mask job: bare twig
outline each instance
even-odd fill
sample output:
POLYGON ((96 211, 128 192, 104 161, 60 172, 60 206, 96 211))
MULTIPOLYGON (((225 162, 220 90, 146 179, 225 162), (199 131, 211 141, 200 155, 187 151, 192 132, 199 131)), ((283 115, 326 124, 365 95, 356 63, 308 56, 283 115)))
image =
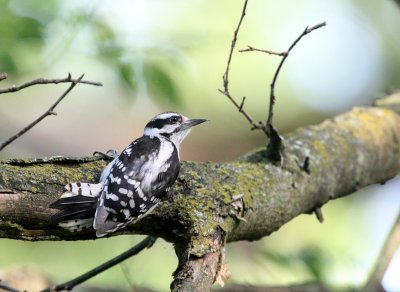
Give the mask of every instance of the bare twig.
MULTIPOLYGON (((70 74, 68 74, 68 77, 60 79, 51 79, 39 78, 22 84, 18 86, 14 85, 8 88, 0 90, 0 94, 15 92, 20 90, 34 85, 45 84, 49 84, 70 83, 79 83, 92 85, 97 86, 102 86, 102 83, 98 82, 90 81, 86 80, 72 79, 70 74)), ((8 77, 6 74, 4 79, 8 77)), ((0 80, 4 80, 1 77, 0 78, 0 80)))
POLYGON ((261 130, 272 140, 277 141, 276 145, 269 145, 269 147, 277 158, 273 160, 281 161, 280 150, 282 147, 282 141, 272 124, 273 114, 273 109, 275 102, 275 85, 281 69, 290 52, 300 40, 304 36, 308 34, 314 30, 326 25, 325 21, 310 28, 307 27, 302 33, 292 44, 286 52, 274 52, 269 50, 254 48, 256 47, 249 46, 245 49, 239 50, 239 52, 245 52, 256 51, 266 53, 273 55, 281 56, 282 60, 278 66, 271 84, 270 87, 270 100, 267 120, 265 124, 261 122, 256 122, 244 109, 245 98, 243 98, 240 105, 229 92, 229 71, 234 49, 235 49, 239 31, 246 12, 248 0, 245 0, 244 3, 241 16, 237 26, 234 32, 225 72, 223 76, 223 90, 219 88, 219 92, 225 95, 244 116, 252 126, 252 130, 257 129, 261 130), (270 136, 274 136, 273 140, 270 136))
POLYGON ((135 286, 131 279, 130 274, 130 272, 126 264, 127 263, 122 263, 118 266, 120 267, 127 282, 130 288, 130 291, 135 291, 135 286))
POLYGON ((232 59, 233 54, 236 44, 238 36, 239 31, 243 20, 246 13, 246 11, 248 0, 245 0, 244 3, 241 16, 235 31, 234 32, 226 68, 225 72, 223 76, 223 90, 219 88, 219 92, 226 96, 234 105, 244 116, 252 126, 252 130, 256 129, 260 129, 266 132, 266 128, 264 126, 261 122, 258 123, 243 109, 244 105, 244 97, 240 105, 232 96, 229 91, 229 72, 230 66, 232 59))
MULTIPOLYGON (((281 69, 285 61, 289 55, 291 51, 301 39, 303 37, 308 34, 314 30, 326 25, 327 23, 323 22, 310 28, 306 27, 304 31, 300 35, 292 44, 289 48, 283 55, 282 59, 277 68, 272 81, 270 85, 270 100, 269 104, 268 115, 265 125, 265 127, 267 130, 266 135, 270 138, 267 147, 267 157, 272 161, 277 164, 281 164, 283 159, 282 152, 284 146, 282 138, 274 127, 272 122, 273 118, 273 109, 275 102, 275 86, 281 69)), ((319 213, 317 213, 317 218, 321 221, 322 217, 318 217, 319 213)))
POLYGON ((25 133, 35 126, 37 124, 46 117, 50 115, 54 115, 55 114, 54 109, 70 91, 81 81, 84 76, 84 74, 82 74, 79 78, 75 80, 70 78, 69 79, 71 83, 70 87, 66 90, 50 108, 43 114, 31 123, 16 134, 15 135, 11 137, 0 145, 0 151, 2 150, 8 145, 25 133))
MULTIPOLYGON (((328 292, 333 290, 326 287, 321 283, 315 282, 309 282, 309 283, 279 286, 269 286, 242 284, 238 284, 228 285, 227 287, 219 288, 217 292, 241 292, 243 291, 250 292, 302 292, 306 291, 311 292, 328 292)), ((345 290, 350 292, 358 290, 349 288, 345 290)))
POLYGON ((377 261, 371 274, 363 290, 368 292, 377 291, 384 291, 381 284, 384 275, 395 253, 400 245, 400 213, 399 213, 395 222, 385 242, 377 259, 377 261))
POLYGON ((20 291, 16 289, 1 283, 1 279, 0 282, 0 290, 2 290, 12 292, 20 292, 20 291))
MULTIPOLYGON (((258 127, 254 128, 262 129, 269 138, 269 141, 267 147, 267 158, 275 163, 280 164, 282 163, 282 150, 284 146, 282 138, 274 127, 272 122, 273 118, 273 110, 276 98, 275 95, 275 86, 281 69, 285 61, 289 55, 291 50, 294 48, 301 38, 314 30, 326 25, 326 23, 324 22, 314 26, 310 28, 306 27, 306 28, 302 33, 292 44, 287 51, 279 53, 268 50, 255 48, 249 45, 246 49, 239 50, 239 52, 254 52, 254 51, 266 53, 272 55, 282 56, 281 62, 279 64, 274 75, 272 82, 270 85, 270 99, 267 119, 265 124, 259 123, 258 127)), ((243 110, 244 98, 239 107, 239 111, 242 112, 243 110)), ((230 94, 225 89, 225 95, 230 94)), ((318 217, 320 221, 322 217, 318 217)), ((321 215, 318 212, 317 215, 321 215)), ((226 77, 226 73, 224 76, 226 77)))
POLYGON ((247 97, 243 96, 242 101, 239 107, 239 112, 242 112, 244 104, 246 98, 247 97))
POLYGON ((226 92, 228 91, 229 79, 229 71, 230 65, 232 58, 234 49, 236 45, 238 34, 243 20, 246 14, 246 12, 248 0, 245 0, 244 3, 241 16, 236 29, 234 32, 234 35, 231 43, 231 47, 228 59, 227 64, 226 70, 223 76, 223 85, 226 92))
POLYGON ((314 213, 317 219, 320 223, 323 223, 324 221, 324 217, 322 211, 323 210, 319 207, 318 207, 314 209, 314 213))
POLYGON ((288 52, 275 52, 268 50, 255 48, 251 46, 248 45, 247 49, 242 49, 238 51, 241 52, 250 52, 254 51, 266 53, 272 55, 280 56, 284 56, 288 54, 288 52))
POLYGON ((275 87, 278 76, 283 65, 285 61, 289 55, 291 51, 297 44, 301 39, 303 37, 313 31, 326 25, 326 22, 322 22, 312 27, 306 27, 305 29, 300 35, 292 44, 283 56, 281 61, 277 68, 277 69, 274 75, 273 80, 270 86, 270 101, 268 113, 268 117, 265 125, 267 129, 268 128, 272 127, 273 111, 273 107, 275 103, 275 87))
POLYGON ((143 250, 150 247, 154 244, 157 239, 156 237, 148 236, 136 245, 131 248, 118 256, 89 271, 86 273, 71 280, 67 282, 50 287, 43 290, 40 292, 50 292, 57 291, 70 290, 82 283, 92 278, 102 272, 108 269, 137 254, 143 250))

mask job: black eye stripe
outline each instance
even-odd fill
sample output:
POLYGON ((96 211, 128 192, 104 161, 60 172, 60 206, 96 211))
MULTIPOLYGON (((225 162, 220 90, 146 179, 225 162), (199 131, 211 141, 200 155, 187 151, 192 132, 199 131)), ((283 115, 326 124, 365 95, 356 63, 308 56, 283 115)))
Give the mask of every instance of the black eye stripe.
POLYGON ((149 122, 146 126, 146 128, 154 128, 161 129, 165 124, 165 120, 157 119, 155 120, 153 120, 149 122))

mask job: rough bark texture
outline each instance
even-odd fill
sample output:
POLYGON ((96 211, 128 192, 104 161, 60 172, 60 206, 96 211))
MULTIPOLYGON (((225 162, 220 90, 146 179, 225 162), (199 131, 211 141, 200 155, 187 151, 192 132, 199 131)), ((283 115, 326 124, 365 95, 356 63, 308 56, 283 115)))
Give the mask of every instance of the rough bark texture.
POLYGON ((218 272, 221 268, 223 256, 223 233, 220 231, 216 231, 211 238, 209 236, 209 245, 211 250, 203 256, 198 257, 191 254, 191 247, 183 242, 178 242, 175 246, 176 253, 178 257, 179 261, 178 267, 174 274, 174 281, 171 285, 171 291, 186 291, 191 292, 193 291, 198 292, 207 291, 207 288, 212 286, 215 281, 218 272))
MULTIPOLYGON (((380 107, 358 108, 317 125, 299 129, 284 136, 285 140, 284 160, 282 166, 273 165, 267 161, 264 148, 256 150, 233 162, 220 164, 208 162, 204 163, 183 162, 180 175, 167 201, 163 203, 148 217, 118 233, 139 233, 162 237, 186 248, 187 260, 203 258, 199 266, 204 266, 205 256, 215 252, 215 237, 217 233, 222 235, 221 247, 226 242, 242 240, 256 240, 277 230, 288 221, 300 214, 309 212, 331 200, 350 194, 363 187, 387 181, 400 172, 400 95, 376 102, 380 107)), ((75 240, 96 238, 92 229, 77 233, 70 233, 59 228, 51 222, 51 216, 57 211, 48 208, 49 204, 58 198, 63 191, 63 186, 69 182, 82 181, 95 182, 106 162, 98 159, 70 159, 58 158, 27 160, 13 160, 0 163, 0 237, 27 240, 75 240)), ((185 274, 194 279, 197 267, 181 262, 177 275, 185 274)), ((180 285, 178 277, 173 287, 180 285)), ((212 267, 219 267, 219 261, 212 267)))

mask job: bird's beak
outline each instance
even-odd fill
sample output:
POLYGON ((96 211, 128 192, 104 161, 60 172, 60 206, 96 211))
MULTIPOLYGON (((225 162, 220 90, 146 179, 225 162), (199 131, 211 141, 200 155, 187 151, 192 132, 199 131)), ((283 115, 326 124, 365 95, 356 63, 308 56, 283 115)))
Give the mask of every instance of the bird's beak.
POLYGON ((209 120, 203 119, 189 119, 184 117, 183 122, 180 127, 180 130, 185 130, 202 123, 207 121, 209 120))

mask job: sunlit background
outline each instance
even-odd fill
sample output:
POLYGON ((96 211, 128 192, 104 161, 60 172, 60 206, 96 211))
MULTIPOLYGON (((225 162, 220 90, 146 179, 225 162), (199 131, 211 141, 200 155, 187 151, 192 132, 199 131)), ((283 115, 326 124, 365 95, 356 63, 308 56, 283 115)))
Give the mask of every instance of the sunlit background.
MULTIPOLYGON (((50 156, 55 155, 78 156, 90 155, 95 151, 120 150, 141 134, 145 123, 157 113, 169 110, 179 111, 190 117, 210 119, 211 123, 195 129, 182 148, 182 157, 186 160, 222 162, 232 160, 254 148, 263 146, 265 138, 261 132, 251 131, 248 123, 219 92, 233 33, 241 12, 243 1, 179 0, 91 1, 0 1, 0 72, 8 72, 8 79, 0 83, 1 89, 39 77, 64 78, 70 72, 75 78, 85 72, 85 79, 102 82, 105 86, 78 85, 56 109, 58 115, 49 117, 0 153, 0 158, 50 156)), ((370 0, 302 1, 283 0, 279 1, 249 0, 248 10, 238 39, 237 50, 249 46, 284 52, 304 28, 325 21, 328 25, 306 36, 294 49, 284 66, 277 84, 276 126, 283 134, 297 127, 316 123, 357 106, 370 104, 374 99, 400 87, 400 7, 393 1, 370 0)), ((305 215, 298 217, 277 232, 258 242, 228 244, 226 260, 233 275, 226 284, 290 285, 319 280, 332 287, 363 287, 400 208, 400 182, 397 178, 382 186, 372 186, 353 195, 330 203, 323 208, 325 223, 320 225, 313 216, 305 215)), ((34 243, 0 239, 0 278, 36 272, 55 282, 65 281, 120 253, 139 240, 139 235, 84 242, 42 242, 34 243)), ((154 247, 93 279, 85 285, 123 288, 146 287, 163 291, 168 290, 177 261, 172 246, 160 240, 154 247)), ((245 109, 258 120, 265 120, 268 103, 269 86, 280 58, 256 52, 239 53, 235 51, 231 65, 230 80, 231 92, 239 101, 246 95, 245 109)), ((59 84, 32 87, 19 92, 0 96, 0 142, 14 134, 45 111, 69 85, 59 84)), ((394 264, 384 281, 385 288, 390 291, 400 290, 400 267, 394 264)))

